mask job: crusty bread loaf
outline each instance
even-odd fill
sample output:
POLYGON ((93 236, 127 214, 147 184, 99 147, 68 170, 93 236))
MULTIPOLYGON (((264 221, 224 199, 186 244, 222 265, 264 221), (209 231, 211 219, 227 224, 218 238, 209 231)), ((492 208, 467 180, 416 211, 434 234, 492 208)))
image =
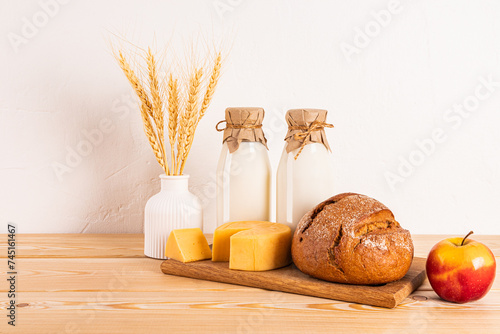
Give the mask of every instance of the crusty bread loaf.
POLYGON ((335 196, 321 203, 307 213, 299 222, 292 241, 292 256, 294 264, 303 272, 314 277, 333 282, 374 285, 381 284, 397 280, 403 277, 410 267, 413 257, 413 245, 409 231, 402 229, 388 208, 376 200, 363 195, 351 193, 343 193, 335 196))

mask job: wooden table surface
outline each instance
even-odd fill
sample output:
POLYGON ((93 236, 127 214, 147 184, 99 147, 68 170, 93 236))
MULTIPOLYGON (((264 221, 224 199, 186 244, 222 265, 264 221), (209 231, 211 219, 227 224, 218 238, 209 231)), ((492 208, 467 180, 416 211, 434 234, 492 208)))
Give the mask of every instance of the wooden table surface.
MULTIPOLYGON (((6 280, 7 257, 6 242, 0 243, 0 255, 3 259, 0 281, 1 333, 175 333, 179 332, 210 333, 254 333, 263 332, 286 333, 317 333, 321 332, 340 333, 500 333, 500 282, 498 278, 488 295, 479 301, 466 304, 454 304, 440 300, 425 280, 423 285, 394 310, 232 285, 164 275, 160 270, 161 261, 143 257, 143 234, 17 234, 17 315, 15 328, 7 325, 6 313, 8 284, 6 280)), ((417 235, 413 237, 415 247, 415 255, 425 257, 433 245, 447 236, 437 235, 417 235)), ((472 236, 491 248, 498 260, 500 254, 500 236, 472 236)))

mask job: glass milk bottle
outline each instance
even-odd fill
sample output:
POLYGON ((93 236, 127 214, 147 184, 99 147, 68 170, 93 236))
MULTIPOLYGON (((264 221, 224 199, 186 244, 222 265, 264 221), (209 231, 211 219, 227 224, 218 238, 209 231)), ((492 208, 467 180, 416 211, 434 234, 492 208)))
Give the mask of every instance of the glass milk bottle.
POLYGON ((271 168, 268 153, 267 142, 262 129, 262 121, 264 117, 264 110, 260 108, 227 108, 225 112, 225 121, 221 121, 218 125, 225 122, 227 126, 223 129, 216 128, 219 132, 224 130, 223 145, 217 168, 217 227, 227 222, 249 220, 270 221, 271 168))
POLYGON ((326 123, 327 111, 318 109, 293 109, 286 112, 286 119, 288 126, 288 131, 285 139, 286 143, 282 154, 277 173, 277 188, 276 192, 277 198, 277 222, 289 225, 293 232, 301 218, 316 205, 334 195, 333 170, 333 160, 324 129, 334 126, 326 123))

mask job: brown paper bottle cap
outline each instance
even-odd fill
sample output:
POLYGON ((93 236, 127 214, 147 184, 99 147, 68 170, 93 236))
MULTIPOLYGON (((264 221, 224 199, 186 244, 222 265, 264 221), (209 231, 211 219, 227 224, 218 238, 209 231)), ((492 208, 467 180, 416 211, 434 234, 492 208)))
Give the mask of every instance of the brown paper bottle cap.
POLYGON ((300 149, 295 158, 296 159, 304 147, 306 145, 312 143, 322 143, 330 152, 330 149, 324 129, 325 127, 332 128, 333 125, 326 123, 327 111, 322 109, 292 109, 287 112, 285 117, 288 125, 288 131, 285 138, 286 144, 286 149, 287 153, 299 148, 300 149))
POLYGON ((244 141, 249 142, 261 142, 267 149, 267 140, 262 129, 262 123, 265 113, 263 108, 255 107, 233 107, 225 109, 225 120, 218 123, 216 126, 217 131, 224 131, 223 142, 227 143, 230 153, 232 153, 238 149, 240 143, 244 141), (226 127, 221 129, 218 126, 223 123, 226 123, 226 127))

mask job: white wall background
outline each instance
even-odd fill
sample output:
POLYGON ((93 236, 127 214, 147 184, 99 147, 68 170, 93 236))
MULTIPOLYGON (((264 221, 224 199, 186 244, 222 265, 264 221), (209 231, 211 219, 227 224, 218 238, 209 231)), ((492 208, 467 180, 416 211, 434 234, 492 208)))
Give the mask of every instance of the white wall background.
POLYGON ((265 124, 273 166, 276 171, 286 129, 282 118, 287 109, 298 107, 326 108, 335 129, 327 130, 336 163, 337 188, 331 194, 349 191, 364 193, 380 200, 391 208, 402 225, 414 233, 464 234, 471 229, 480 234, 500 234, 498 211, 500 203, 500 84, 500 6, 500 2, 492 0, 400 1, 293 1, 285 0, 135 1, 59 0, 58 8, 48 5, 56 0, 23 1, 0 0, 0 222, 16 222, 19 232, 141 232, 143 209, 148 198, 159 190, 158 176, 161 172, 143 133, 140 117, 127 81, 111 56, 107 42, 109 32, 128 33, 138 44, 147 45, 155 32, 159 44, 173 36, 178 47, 199 29, 217 36, 229 36, 234 40, 229 60, 209 112, 200 124, 187 167, 187 173, 191 175, 191 190, 204 200, 205 231, 210 232, 214 229, 215 205, 213 178, 221 145, 221 134, 213 130, 227 106, 263 106, 267 112, 265 124), (104 137, 87 149, 86 156, 71 157, 72 151, 83 148, 88 133, 98 128, 104 137), (373 14, 389 8, 397 8, 384 25, 377 23, 373 14), (70 170, 58 177, 54 169, 56 164, 66 164, 70 170), (342 51, 348 44, 357 51, 349 57, 342 51), (428 144, 433 132, 441 134, 433 144, 428 144), (398 178, 392 186, 386 179, 388 174, 398 178), (366 29, 371 36, 363 39, 358 31, 366 29), (427 142, 423 154, 417 141, 427 142), (29 21, 40 26, 29 30, 29 21), (465 103, 462 114, 456 112, 465 103))

